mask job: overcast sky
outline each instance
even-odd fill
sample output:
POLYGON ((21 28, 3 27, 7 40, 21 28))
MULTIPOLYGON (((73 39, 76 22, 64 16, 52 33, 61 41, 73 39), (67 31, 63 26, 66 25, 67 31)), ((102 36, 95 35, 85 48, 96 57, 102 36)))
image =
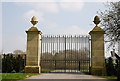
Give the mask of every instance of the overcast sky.
MULTIPOLYGON (((104 11, 105 9, 105 7, 103 3, 106 3, 105 0, 90 0, 92 1, 84 0, 85 1, 77 0, 43 0, 45 1, 41 0, 30 0, 25 2, 22 0, 19 1, 21 2, 16 2, 20 0, 2 0, 2 3, 0 3, 0 9, 2 13, 0 13, 0 18, 2 17, 0 24, 2 24, 0 32, 1 32, 0 37, 3 40, 0 40, 1 43, 3 44, 1 48, 0 46, 0 49, 2 49, 4 53, 8 53, 12 52, 17 49, 19 49, 25 51, 26 51, 26 35, 25 31, 29 29, 32 25, 30 22, 32 16, 36 16, 38 20, 38 22, 37 26, 40 31, 42 31, 43 35, 48 34, 55 34, 53 35, 62 34, 66 34, 70 35, 73 34, 73 35, 77 34, 88 35, 89 31, 95 26, 93 22, 92 23, 94 16, 98 15, 97 14, 97 11, 102 10, 100 11, 104 11), (36 1, 38 2, 35 2, 36 1)), ((116 1, 118 0, 114 0, 116 1)))

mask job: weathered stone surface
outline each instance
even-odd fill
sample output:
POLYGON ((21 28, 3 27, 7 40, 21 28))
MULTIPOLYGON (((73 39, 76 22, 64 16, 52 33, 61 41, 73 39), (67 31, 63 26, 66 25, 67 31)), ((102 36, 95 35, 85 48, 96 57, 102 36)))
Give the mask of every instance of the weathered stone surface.
POLYGON ((95 26, 92 31, 91 30, 89 34, 91 35, 91 74, 96 75, 103 75, 101 76, 106 75, 105 61, 104 52, 104 33, 105 33, 103 29, 97 26, 95 26))
POLYGON ((41 71, 41 70, 40 66, 25 66, 25 73, 40 73, 41 71))
POLYGON ((40 38, 41 40, 41 35, 42 33, 35 27, 31 27, 27 32, 26 30, 27 36, 27 48, 26 61, 25 72, 28 73, 40 73, 40 62, 41 48, 41 42, 40 38))

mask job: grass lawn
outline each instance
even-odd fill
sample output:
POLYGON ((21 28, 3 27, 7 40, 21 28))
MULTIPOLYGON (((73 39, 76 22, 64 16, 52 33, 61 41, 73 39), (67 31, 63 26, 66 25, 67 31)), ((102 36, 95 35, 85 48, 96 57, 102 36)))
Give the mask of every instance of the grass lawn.
MULTIPOLYGON (((99 77, 109 79, 117 79, 117 77, 115 76, 98 76, 99 77)), ((86 74, 89 74, 89 71, 79 71, 84 73, 86 74)), ((96 76, 97 75, 94 75, 92 76, 96 76)))
POLYGON ((2 73, 2 81, 16 81, 17 80, 26 78, 34 75, 38 75, 38 73, 2 73))
MULTIPOLYGON (((38 73, 2 73, 2 81, 15 81, 20 79, 24 79, 31 76, 36 75, 38 75, 38 73)), ((41 71, 42 73, 46 73, 52 71, 51 69, 42 69, 41 71)))
POLYGON ((117 77, 113 76, 102 76, 103 78, 110 79, 117 79, 117 77))
POLYGON ((41 69, 41 72, 44 73, 48 73, 54 70, 48 69, 41 69))
POLYGON ((80 70, 80 72, 87 74, 89 74, 89 71, 87 70, 80 70))
POLYGON ((95 76, 108 79, 117 79, 117 77, 115 76, 102 76, 92 75, 95 76))

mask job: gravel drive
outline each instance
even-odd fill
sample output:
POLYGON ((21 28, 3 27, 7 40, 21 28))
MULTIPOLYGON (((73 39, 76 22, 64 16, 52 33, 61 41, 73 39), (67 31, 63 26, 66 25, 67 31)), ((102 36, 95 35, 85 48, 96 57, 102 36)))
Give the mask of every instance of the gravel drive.
POLYGON ((26 79, 105 79, 103 78, 102 78, 90 75, 80 74, 75 74, 61 73, 42 73, 44 74, 33 76, 26 79))
POLYGON ((17 80, 20 81, 113 81, 115 80, 110 80, 103 78, 95 76, 89 75, 87 75, 83 73, 79 72, 75 73, 74 71, 70 72, 69 71, 65 73, 63 72, 64 73, 59 73, 62 71, 57 70, 55 71, 54 71, 50 73, 42 73, 39 75, 32 76, 23 80, 17 80))

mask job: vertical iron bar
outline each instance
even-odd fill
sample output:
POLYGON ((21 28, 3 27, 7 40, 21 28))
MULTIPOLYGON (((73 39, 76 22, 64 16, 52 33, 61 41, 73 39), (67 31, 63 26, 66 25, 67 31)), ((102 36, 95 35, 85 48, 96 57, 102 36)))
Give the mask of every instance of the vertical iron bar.
POLYGON ((66 34, 65 36, 65 73, 66 71, 66 34))
POLYGON ((76 40, 77 46, 76 45, 77 55, 77 59, 76 57, 77 61, 77 72, 79 72, 78 69, 79 71, 78 65, 79 67, 78 56, 78 34, 77 37, 77 42, 76 40))
MULTIPOLYGON (((45 44, 45 53, 44 54, 46 54, 46 40, 45 39, 46 39, 46 35, 45 37, 44 42, 45 40, 44 46, 45 44)), ((44 55, 45 59, 46 62, 46 57, 45 56, 47 55, 44 55)))
POLYGON ((83 47, 82 45, 83 50, 83 71, 85 71, 85 64, 84 63, 85 63, 84 59, 85 61, 84 56, 84 46, 85 42, 84 35, 82 39, 83 39, 83 47))
MULTIPOLYGON (((79 69, 81 66, 81 61, 80 60, 81 56, 79 55, 81 55, 80 50, 80 34, 78 37, 78 61, 80 62, 80 66, 79 69)), ((80 68, 79 72, 81 70, 80 68)))
POLYGON ((83 51, 82 46, 82 36, 80 37, 81 39, 80 47, 81 49, 81 60, 80 58, 81 62, 81 68, 83 72, 83 56, 82 49, 83 51))
MULTIPOLYGON (((78 62, 78 69, 81 69, 80 68, 79 62, 80 56, 79 58, 80 54, 79 49, 80 49, 79 46, 79 41, 80 43, 79 36, 78 34, 78 39, 77 48, 78 52, 77 56, 78 62)), ((81 70, 77 71, 79 72, 81 70)))
POLYGON ((75 68, 75 72, 77 72, 76 65, 76 61, 77 63, 76 58, 76 34, 74 38, 75 50, 75 55, 74 59, 75 63, 74 64, 75 68))
POLYGON ((84 36, 84 64, 85 62, 84 67, 85 69, 83 70, 87 71, 87 67, 86 69, 87 65, 87 56, 86 45, 87 41, 86 43, 87 37, 88 36, 84 36))
POLYGON ((70 58, 71 60, 70 55, 70 35, 69 38, 69 68, 70 66, 69 70, 70 72, 71 67, 71 63, 70 58))
POLYGON ((52 56, 53 57, 54 57, 52 60, 54 66, 55 66, 54 70, 55 68, 55 72, 56 70, 56 36, 54 36, 54 41, 53 42, 55 43, 53 51, 54 50, 55 50, 52 56))
POLYGON ((84 49, 85 43, 85 37, 83 35, 83 57, 84 61, 83 59, 84 63, 83 66, 84 68, 84 72, 85 70, 85 47, 84 49))
MULTIPOLYGON (((52 34, 50 37, 51 41, 50 39, 51 47, 51 55, 52 53, 52 34)), ((54 65, 52 69, 56 68, 55 67, 54 65)))
MULTIPOLYGON (((46 35, 45 38, 45 59, 46 63, 48 63, 46 59, 46 52, 47 54, 46 45, 46 35)), ((48 68, 49 68, 49 67, 48 66, 48 68)))
MULTIPOLYGON (((53 54, 51 55, 54 55, 54 45, 55 39, 54 41, 55 38, 53 34, 53 54)), ((55 68, 53 69, 56 69, 56 65, 55 68)), ((54 61, 55 60, 51 61, 54 62, 54 61)))
POLYGON ((43 36, 43 48, 44 46, 43 53, 43 58, 44 58, 43 62, 45 62, 45 54, 44 56, 45 52, 45 36, 43 36))
MULTIPOLYGON (((61 53, 60 50, 60 34, 59 37, 59 55, 61 53)), ((60 64, 60 56, 59 59, 58 64, 60 64)), ((59 70, 59 67, 58 68, 59 70)))
MULTIPOLYGON (((55 51, 56 49, 55 50, 56 46, 56 42, 55 44, 56 40, 56 36, 54 36, 53 45, 53 55, 55 55, 55 51)), ((56 69, 56 63, 54 58, 53 62, 55 66, 55 71, 56 69)))
MULTIPOLYGON (((58 54, 55 56, 58 57, 57 55, 59 54, 58 44, 59 44, 59 37, 57 35, 57 52, 58 54)), ((56 64, 57 65, 57 64, 58 60, 57 62, 58 59, 55 60, 57 61, 56 64)), ((57 67, 56 65, 56 70, 57 68, 57 67)))
POLYGON ((72 68, 73 64, 72 61, 73 63, 72 59, 73 61, 72 56, 72 34, 71 37, 71 71, 72 73, 72 68))
POLYGON ((83 43, 82 48, 83 52, 82 50, 83 56, 83 72, 84 70, 84 36, 82 36, 82 39, 83 42, 82 45, 83 43))
POLYGON ((79 66, 80 70, 81 72, 81 39, 80 38, 81 38, 79 34, 79 57, 80 67, 79 66))

